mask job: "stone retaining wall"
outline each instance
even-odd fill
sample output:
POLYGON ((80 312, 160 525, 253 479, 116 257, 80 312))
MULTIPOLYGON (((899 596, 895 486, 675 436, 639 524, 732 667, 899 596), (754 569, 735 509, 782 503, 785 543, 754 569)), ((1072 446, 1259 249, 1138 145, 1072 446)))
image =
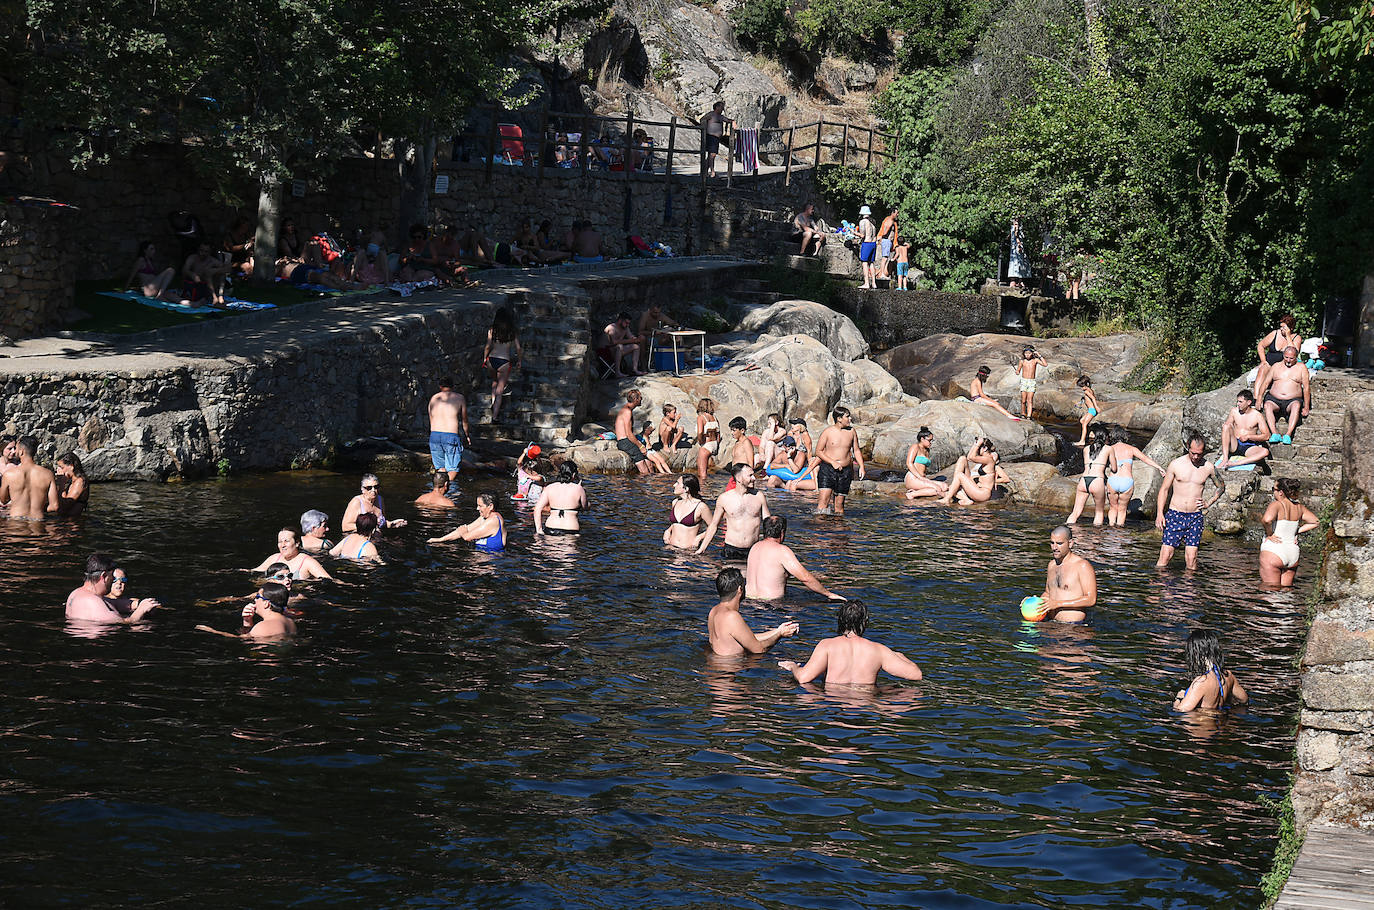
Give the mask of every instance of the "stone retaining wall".
POLYGON ((0 207, 0 335, 21 339, 60 325, 72 307, 74 288, 71 248, 66 236, 80 218, 73 209, 34 204, 9 204, 0 207))
POLYGON ((858 321, 875 350, 883 350, 939 333, 971 335, 998 330, 1001 312, 998 297, 992 296, 919 290, 898 291, 845 288, 839 294, 838 308, 858 321))

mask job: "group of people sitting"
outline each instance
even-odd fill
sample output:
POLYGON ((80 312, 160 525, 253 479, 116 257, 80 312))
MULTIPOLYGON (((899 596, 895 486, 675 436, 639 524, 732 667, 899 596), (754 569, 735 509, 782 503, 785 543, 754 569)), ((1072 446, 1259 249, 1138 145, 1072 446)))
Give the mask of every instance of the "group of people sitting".
POLYGON ((66 518, 81 516, 89 498, 89 485, 80 459, 75 452, 68 452, 56 458, 55 471, 37 463, 37 440, 34 436, 0 437, 0 516, 16 519, 41 520, 48 516, 66 518))

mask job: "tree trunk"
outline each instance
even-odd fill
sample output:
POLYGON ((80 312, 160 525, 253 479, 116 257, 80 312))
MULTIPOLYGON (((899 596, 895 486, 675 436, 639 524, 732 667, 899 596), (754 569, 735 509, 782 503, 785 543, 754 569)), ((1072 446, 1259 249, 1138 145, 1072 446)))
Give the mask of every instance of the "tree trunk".
POLYGON ((1089 56, 1093 75, 1097 77, 1105 77, 1109 75, 1109 65, 1107 40, 1102 20, 1102 8, 1103 0, 1084 0, 1085 25, 1089 56))
POLYGON ((437 138, 427 131, 421 138, 414 140, 407 139, 397 140, 397 162, 401 186, 400 193, 397 243, 403 243, 411 224, 429 225, 431 166, 437 150, 437 138))
POLYGON ((254 250, 254 268, 253 273, 255 280, 267 283, 272 281, 276 276, 277 245, 281 216, 283 185, 277 177, 265 175, 260 178, 260 187, 254 250))

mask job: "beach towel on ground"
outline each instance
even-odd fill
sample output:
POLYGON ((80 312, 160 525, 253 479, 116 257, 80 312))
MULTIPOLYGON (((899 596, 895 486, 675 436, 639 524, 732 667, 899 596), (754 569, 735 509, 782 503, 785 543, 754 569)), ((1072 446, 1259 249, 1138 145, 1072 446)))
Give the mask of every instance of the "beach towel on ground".
POLYGON ((275 308, 275 304, 246 301, 233 298, 226 298, 223 308, 199 304, 183 305, 178 303, 137 295, 130 292, 122 292, 102 291, 100 295, 133 302, 167 311, 195 315, 201 315, 231 311, 251 311, 275 308))

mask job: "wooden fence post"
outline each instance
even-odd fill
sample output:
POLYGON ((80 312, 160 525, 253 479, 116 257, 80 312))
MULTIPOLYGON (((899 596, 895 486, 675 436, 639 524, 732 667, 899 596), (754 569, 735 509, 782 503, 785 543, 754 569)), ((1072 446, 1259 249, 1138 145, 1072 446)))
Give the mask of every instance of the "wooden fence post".
POLYGON ((849 125, 847 121, 842 124, 841 151, 840 160, 841 166, 845 166, 847 162, 848 134, 849 130, 849 125))
POLYGON ((872 170, 873 149, 874 139, 874 130, 870 127, 868 130, 868 143, 866 169, 872 170))
POLYGON ((674 150, 676 127, 676 114, 670 116, 670 126, 667 147, 667 161, 665 171, 665 185, 670 185, 673 174, 674 150))
POLYGON ((795 128, 795 123, 789 127, 785 156, 785 175, 784 186, 790 186, 790 178, 792 167, 792 158, 795 128))
POLYGON ((813 157, 813 168, 818 168, 821 162, 822 137, 825 120, 824 122, 823 118, 818 120, 817 125, 817 137, 814 156, 813 157))

